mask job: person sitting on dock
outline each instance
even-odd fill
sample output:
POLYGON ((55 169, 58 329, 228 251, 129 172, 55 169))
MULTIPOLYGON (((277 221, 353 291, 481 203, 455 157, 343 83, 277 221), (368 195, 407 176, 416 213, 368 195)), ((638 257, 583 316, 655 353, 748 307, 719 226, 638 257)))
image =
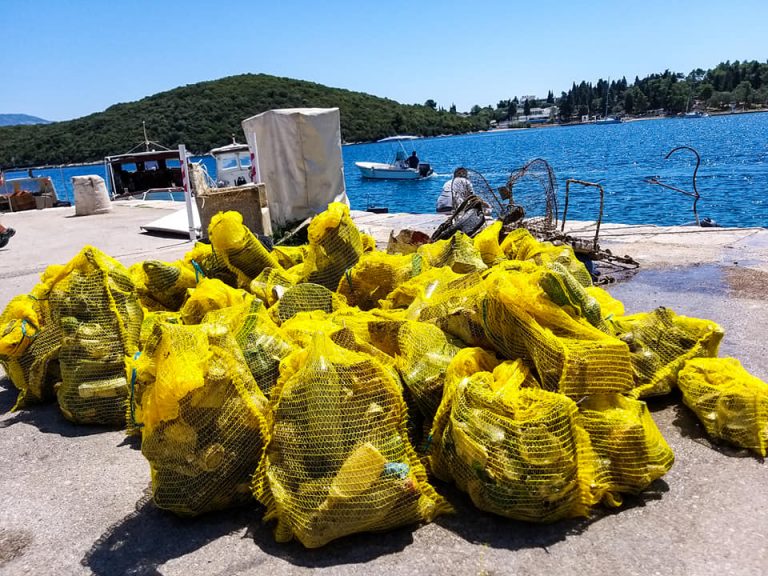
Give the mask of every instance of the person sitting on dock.
POLYGON ((5 247, 8 243, 11 237, 15 235, 15 230, 12 228, 8 228, 0 224, 0 248, 5 247))
POLYGON ((436 212, 447 213, 453 212, 467 197, 475 193, 468 177, 467 169, 463 167, 459 167, 454 171, 453 178, 444 184, 440 195, 437 201, 436 212))
POLYGON ((418 168, 420 160, 419 159, 416 153, 416 151, 412 151, 412 153, 410 157, 408 157, 407 161, 406 161, 409 168, 414 169, 418 168))

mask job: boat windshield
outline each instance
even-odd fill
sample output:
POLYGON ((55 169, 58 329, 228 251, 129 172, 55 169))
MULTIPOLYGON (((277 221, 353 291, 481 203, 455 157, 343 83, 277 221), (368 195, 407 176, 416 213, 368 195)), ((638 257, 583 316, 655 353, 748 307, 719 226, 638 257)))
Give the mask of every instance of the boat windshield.
POLYGON ((249 152, 245 151, 246 152, 218 154, 217 156, 218 170, 223 171, 249 168, 251 164, 250 156, 249 152))

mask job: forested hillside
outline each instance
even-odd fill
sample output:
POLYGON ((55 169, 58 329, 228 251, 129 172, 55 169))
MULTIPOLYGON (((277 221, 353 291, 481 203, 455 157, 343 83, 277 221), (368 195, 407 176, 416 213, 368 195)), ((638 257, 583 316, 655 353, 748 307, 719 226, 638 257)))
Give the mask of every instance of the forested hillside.
POLYGON ((135 102, 114 105, 103 112, 69 121, 37 126, 13 126, 0 128, 0 166, 27 166, 100 160, 106 155, 126 152, 143 140, 142 121, 146 123, 149 138, 171 148, 183 142, 191 152, 203 153, 214 147, 229 143, 233 134, 243 141, 240 122, 245 118, 270 109, 300 107, 340 107, 342 136, 346 142, 374 140, 400 133, 426 135, 462 133, 487 127, 487 121, 481 118, 467 118, 425 105, 403 105, 391 100, 303 81, 264 75, 247 74, 190 85, 154 95, 135 102))

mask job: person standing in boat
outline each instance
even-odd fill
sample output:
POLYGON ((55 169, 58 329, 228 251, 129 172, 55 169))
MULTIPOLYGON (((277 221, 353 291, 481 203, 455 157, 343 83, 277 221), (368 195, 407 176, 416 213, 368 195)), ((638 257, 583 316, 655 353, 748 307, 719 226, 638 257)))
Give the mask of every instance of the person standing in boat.
POLYGON ((419 165, 420 161, 416 153, 416 151, 412 151, 412 153, 410 157, 408 157, 407 162, 408 167, 412 169, 417 169, 419 165))
POLYGON ((455 169, 452 179, 446 182, 437 201, 436 211, 450 213, 464 201, 468 197, 474 193, 472 185, 469 179, 467 169, 463 167, 460 167, 455 169))

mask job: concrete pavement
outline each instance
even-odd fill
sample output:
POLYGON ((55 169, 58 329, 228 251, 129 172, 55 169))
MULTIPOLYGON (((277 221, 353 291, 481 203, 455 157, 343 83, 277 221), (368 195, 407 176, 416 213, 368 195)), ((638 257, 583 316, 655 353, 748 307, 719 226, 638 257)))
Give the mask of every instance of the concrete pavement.
MULTIPOLYGON (((593 519, 540 526, 511 521, 477 511, 466 496, 441 483, 436 486, 456 507, 458 512, 425 526, 412 526, 382 534, 360 534, 309 552, 296 543, 275 544, 270 527, 263 526, 258 506, 185 520, 158 510, 146 499, 150 470, 135 441, 120 431, 72 425, 51 405, 10 414, 17 392, 6 378, 0 379, 0 574, 194 575, 267 574, 274 576, 312 572, 335 574, 499 574, 758 575, 768 571, 768 464, 745 452, 711 444, 690 412, 674 397, 649 401, 654 418, 677 457, 671 472, 640 497, 630 497, 619 511, 598 511, 593 519)), ((768 297, 764 289, 768 275, 768 231, 762 229, 707 232, 674 229, 620 230, 613 239, 605 228, 603 245, 618 254, 630 254, 642 263, 640 271, 629 281, 610 286, 609 291, 624 302, 628 312, 645 311, 664 304, 681 314, 711 318, 726 328, 720 355, 735 355, 755 375, 768 380, 768 297)), ((17 234, 0 254, 0 306, 32 287, 47 264, 67 262, 87 242, 128 264, 149 258, 173 260, 191 248, 184 239, 140 234, 137 227, 162 215, 161 208, 116 206, 111 214, 76 218, 72 207, 2 215, 3 225, 16 227, 17 234)))

